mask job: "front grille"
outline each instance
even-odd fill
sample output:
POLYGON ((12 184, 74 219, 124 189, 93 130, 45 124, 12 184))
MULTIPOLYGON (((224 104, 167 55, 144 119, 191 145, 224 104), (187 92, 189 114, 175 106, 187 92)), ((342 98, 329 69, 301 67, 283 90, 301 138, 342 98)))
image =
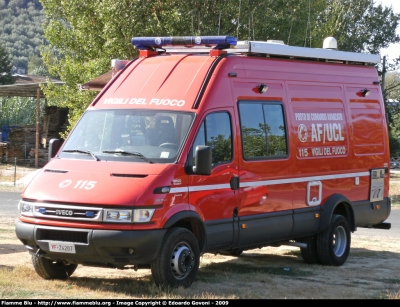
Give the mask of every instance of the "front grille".
POLYGON ((38 209, 39 213, 40 213, 44 216, 51 216, 75 218, 82 218, 95 219, 100 213, 100 211, 94 210, 90 210, 70 208, 66 209, 58 208, 52 208, 44 206, 40 206, 38 209))
POLYGON ((61 241, 66 242, 83 243, 88 244, 88 232, 80 231, 72 231, 60 230, 42 229, 38 228, 36 234, 36 239, 38 240, 61 241))
POLYGON ((82 221, 97 222, 102 221, 102 215, 103 209, 96 207, 86 207, 80 206, 62 205, 42 203, 35 203, 34 208, 33 215, 36 217, 43 218, 60 219, 76 221, 82 221))

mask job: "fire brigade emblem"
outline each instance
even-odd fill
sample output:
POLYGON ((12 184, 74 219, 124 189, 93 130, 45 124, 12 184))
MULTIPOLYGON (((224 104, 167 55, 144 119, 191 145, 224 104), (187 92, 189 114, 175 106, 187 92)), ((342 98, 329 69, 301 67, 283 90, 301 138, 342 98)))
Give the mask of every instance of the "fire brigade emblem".
POLYGON ((71 186, 72 180, 65 180, 63 181, 59 184, 60 189, 61 188, 65 188, 69 186, 70 184, 71 186))
POLYGON ((306 142, 307 140, 308 135, 307 133, 307 129, 305 125, 304 124, 300 124, 298 127, 298 136, 300 141, 302 142, 306 142))

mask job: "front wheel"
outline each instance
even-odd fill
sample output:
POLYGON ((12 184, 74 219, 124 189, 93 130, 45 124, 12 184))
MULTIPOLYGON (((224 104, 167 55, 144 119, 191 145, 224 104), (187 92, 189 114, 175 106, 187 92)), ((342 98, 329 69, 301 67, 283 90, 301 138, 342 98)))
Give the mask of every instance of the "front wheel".
POLYGON ((339 266, 345 263, 350 252, 351 234, 349 224, 346 218, 340 215, 333 214, 331 222, 328 228, 317 236, 317 243, 318 257, 322 264, 327 265, 334 265, 339 266))
POLYGON ((153 278, 156 285, 163 287, 182 287, 187 288, 193 283, 198 271, 200 259, 200 251, 198 243, 194 235, 189 230, 182 228, 171 228, 166 233, 161 250, 155 262, 152 263, 151 268, 153 278))
POLYGON ((64 280, 68 279, 77 268, 77 264, 66 264, 61 261, 55 261, 42 257, 38 257, 35 255, 31 256, 32 263, 37 274, 44 279, 57 279, 64 280))

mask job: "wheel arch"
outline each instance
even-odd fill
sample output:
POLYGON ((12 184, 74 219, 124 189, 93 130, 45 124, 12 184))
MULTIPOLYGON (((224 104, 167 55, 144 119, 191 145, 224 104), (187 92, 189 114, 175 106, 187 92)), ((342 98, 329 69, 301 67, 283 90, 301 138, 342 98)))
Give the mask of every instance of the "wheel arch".
POLYGON ((193 233, 197 240, 199 244, 200 252, 204 249, 206 242, 206 233, 205 226, 199 215, 193 211, 181 211, 171 216, 168 220, 164 225, 163 228, 166 229, 173 227, 178 227, 187 229, 193 233))
POLYGON ((319 231, 324 231, 329 225, 331 221, 333 213, 344 216, 348 221, 350 228, 352 232, 356 230, 355 224, 354 211, 350 200, 346 197, 341 194, 334 194, 329 197, 322 207, 321 214, 321 222, 319 231))

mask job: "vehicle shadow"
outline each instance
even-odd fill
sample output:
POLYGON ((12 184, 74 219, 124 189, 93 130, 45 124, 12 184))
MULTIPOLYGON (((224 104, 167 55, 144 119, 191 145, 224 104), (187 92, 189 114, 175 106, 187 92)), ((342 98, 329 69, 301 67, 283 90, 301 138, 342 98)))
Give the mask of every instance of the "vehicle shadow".
MULTIPOLYGON (((67 282, 79 287, 83 287, 96 291, 109 291, 117 295, 131 293, 136 297, 154 296, 164 292, 186 295, 195 295, 202 291, 209 291, 217 294, 220 285, 227 284, 235 288, 240 289, 244 280, 261 283, 273 281, 275 278, 302 282, 306 286, 308 282, 310 287, 316 283, 327 283, 327 273, 331 282, 336 274, 340 280, 346 274, 353 279, 355 270, 359 275, 356 280, 365 280, 366 285, 372 281, 381 284, 382 289, 400 283, 400 275, 385 279, 381 275, 382 270, 391 270, 393 263, 400 263, 400 253, 388 251, 378 251, 361 248, 352 248, 350 255, 346 263, 341 266, 326 266, 318 264, 308 264, 304 262, 299 251, 291 251, 283 255, 270 254, 248 251, 237 257, 208 254, 202 256, 207 258, 200 263, 200 268, 194 283, 187 289, 160 289, 153 284, 150 270, 131 271, 120 275, 122 277, 100 278, 96 276, 89 276, 83 277, 71 276, 67 282), (374 275, 381 276, 377 281, 374 275)), ((95 274, 100 274, 100 268, 95 274)))
POLYGON ((14 253, 27 252, 27 250, 21 243, 19 244, 0 244, 0 255, 5 254, 10 254, 14 253))

